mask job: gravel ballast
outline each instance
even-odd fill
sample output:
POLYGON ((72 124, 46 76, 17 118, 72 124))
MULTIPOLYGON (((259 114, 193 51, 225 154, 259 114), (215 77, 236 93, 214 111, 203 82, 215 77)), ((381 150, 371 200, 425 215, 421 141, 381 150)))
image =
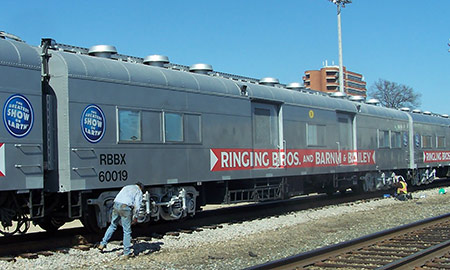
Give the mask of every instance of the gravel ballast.
POLYGON ((439 194, 439 188, 413 193, 414 199, 404 202, 390 198, 369 200, 289 213, 281 216, 232 224, 223 224, 215 229, 207 229, 171 236, 167 235, 160 239, 136 239, 135 247, 136 258, 124 259, 118 255, 123 251, 119 241, 110 242, 104 254, 93 248, 86 251, 73 248, 65 252, 56 252, 50 256, 39 255, 37 259, 16 258, 15 262, 0 261, 0 269, 240 269, 296 254, 328 245, 334 244, 405 224, 450 212, 450 194, 439 194))

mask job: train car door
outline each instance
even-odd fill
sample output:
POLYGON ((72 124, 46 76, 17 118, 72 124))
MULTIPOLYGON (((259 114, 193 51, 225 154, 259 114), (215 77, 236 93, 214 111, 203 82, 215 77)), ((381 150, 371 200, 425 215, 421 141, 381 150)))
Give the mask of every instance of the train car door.
POLYGON ((256 150, 261 149, 282 151, 284 147, 283 146, 282 122, 281 113, 281 105, 277 104, 261 103, 252 102, 252 111, 253 133, 253 149, 256 150))
POLYGON ((354 118, 352 114, 342 113, 337 113, 338 135, 338 141, 336 142, 338 145, 338 150, 356 150, 355 145, 354 138, 356 138, 355 134, 354 133, 356 132, 353 127, 354 126, 353 124, 354 118))

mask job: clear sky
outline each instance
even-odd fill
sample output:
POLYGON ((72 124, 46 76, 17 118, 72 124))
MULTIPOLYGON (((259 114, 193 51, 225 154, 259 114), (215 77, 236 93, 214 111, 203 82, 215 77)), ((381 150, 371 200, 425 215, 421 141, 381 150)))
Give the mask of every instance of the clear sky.
MULTIPOLYGON (((121 54, 143 57, 152 54, 166 54, 172 63, 187 65, 202 63, 212 64, 214 70, 256 78, 277 77, 281 83, 300 82, 305 70, 320 69, 325 61, 338 65, 337 21, 335 5, 326 0, 215 0, 195 0, 187 1, 175 0, 155 1, 151 0, 67 1, 62 0, 30 1, 3 0, 0 21, 0 29, 18 36, 30 44, 38 45, 42 37, 50 37, 61 43, 84 47, 102 44, 114 45, 121 54)), ((363 74, 369 87, 380 78, 407 85, 422 94, 420 109, 450 115, 450 56, 448 43, 450 36, 450 0, 353 0, 352 4, 347 5, 342 11, 343 64, 350 70, 363 74)))

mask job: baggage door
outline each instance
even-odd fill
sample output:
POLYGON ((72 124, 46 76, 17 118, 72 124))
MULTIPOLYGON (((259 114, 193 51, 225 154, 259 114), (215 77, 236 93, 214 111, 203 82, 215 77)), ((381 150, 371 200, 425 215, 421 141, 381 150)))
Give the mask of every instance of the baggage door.
POLYGON ((337 113, 338 135, 338 141, 336 142, 338 145, 338 149, 339 151, 344 150, 356 150, 354 139, 356 137, 354 133, 356 132, 353 127, 353 119, 354 119, 353 115, 344 113, 337 113))
MULTIPOLYGON (((276 104, 262 103, 257 103, 253 102, 252 105, 253 137, 253 151, 268 150, 268 152, 278 152, 278 157, 281 157, 285 147, 283 143, 282 124, 281 109, 281 105, 276 104)), ((280 167, 281 164, 272 164, 276 167, 280 167)))

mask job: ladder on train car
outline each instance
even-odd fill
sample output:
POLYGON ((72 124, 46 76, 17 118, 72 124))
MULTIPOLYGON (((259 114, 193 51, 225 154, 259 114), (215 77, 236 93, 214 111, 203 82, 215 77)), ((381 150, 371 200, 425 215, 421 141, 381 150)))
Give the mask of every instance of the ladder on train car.
POLYGON ((81 192, 68 192, 68 214, 69 218, 80 218, 82 215, 82 196, 81 192))
POLYGON ((42 218, 44 215, 44 191, 42 190, 31 190, 29 193, 29 201, 28 205, 30 217, 31 219, 38 218, 42 218))
POLYGON ((228 182, 226 182, 225 191, 224 203, 229 204, 233 203, 246 202, 256 202, 272 200, 281 199, 283 198, 284 183, 283 179, 275 181, 272 179, 266 179, 262 181, 260 180, 253 180, 253 187, 248 188, 244 188, 230 189, 228 182))

